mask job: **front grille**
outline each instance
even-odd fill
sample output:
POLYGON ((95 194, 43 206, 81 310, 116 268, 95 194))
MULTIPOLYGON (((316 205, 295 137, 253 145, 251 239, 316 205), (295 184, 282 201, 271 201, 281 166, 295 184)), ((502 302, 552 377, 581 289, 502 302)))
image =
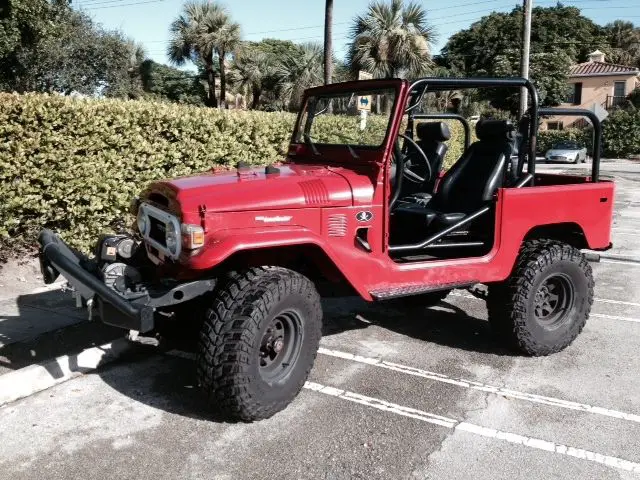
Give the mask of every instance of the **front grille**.
POLYGON ((166 246, 166 224, 159 219, 150 216, 150 226, 149 237, 157 242, 163 246, 166 246))
POLYGON ((179 237, 181 229, 180 219, 166 211, 144 202, 139 205, 139 215, 143 215, 147 219, 148 223, 145 232, 141 232, 144 240, 148 246, 152 246, 164 255, 175 260, 180 256, 181 250, 181 242, 178 241, 175 251, 169 251, 167 247, 166 238, 166 233, 169 229, 175 232, 179 237))

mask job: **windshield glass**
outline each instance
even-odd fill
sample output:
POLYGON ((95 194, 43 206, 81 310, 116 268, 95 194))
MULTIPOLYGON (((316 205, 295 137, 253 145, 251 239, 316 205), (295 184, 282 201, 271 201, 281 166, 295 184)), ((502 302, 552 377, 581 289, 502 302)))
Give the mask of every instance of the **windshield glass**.
POLYGON ((564 142, 561 142, 554 144, 552 148, 557 149, 579 149, 578 143, 567 141, 564 142))
POLYGON ((326 95, 313 96, 308 98, 300 119, 294 142, 312 144, 314 148, 318 145, 347 145, 355 147, 380 147, 384 141, 390 122, 391 114, 395 98, 395 90, 391 89, 384 90, 350 91, 326 95))

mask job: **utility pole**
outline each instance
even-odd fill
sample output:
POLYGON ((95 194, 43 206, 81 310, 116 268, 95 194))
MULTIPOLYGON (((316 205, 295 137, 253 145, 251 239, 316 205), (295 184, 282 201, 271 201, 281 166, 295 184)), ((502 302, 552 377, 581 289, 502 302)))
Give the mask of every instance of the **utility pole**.
POLYGON ((324 83, 329 85, 332 81, 333 66, 332 59, 332 27, 333 5, 333 0, 326 0, 325 7, 324 43, 324 83))
MULTIPOLYGON (((533 0, 524 0, 523 9, 524 16, 523 19, 523 43, 520 66, 521 68, 521 77, 529 79, 529 66, 530 46, 531 28, 532 6, 533 0)), ((528 93, 526 88, 522 88, 520 100, 519 115, 522 118, 528 107, 528 93)))

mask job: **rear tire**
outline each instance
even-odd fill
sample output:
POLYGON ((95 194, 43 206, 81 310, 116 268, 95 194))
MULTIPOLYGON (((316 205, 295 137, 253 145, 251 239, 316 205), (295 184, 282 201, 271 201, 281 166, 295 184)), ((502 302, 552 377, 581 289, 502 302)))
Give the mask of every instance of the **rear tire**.
POLYGON ((574 247, 557 241, 547 240, 527 241, 522 248, 512 275, 504 282, 489 285, 487 304, 490 323, 495 332, 510 346, 525 354, 533 356, 542 356, 561 351, 574 341, 582 330, 589 315, 593 299, 594 282, 591 267, 582 253, 574 247))
POLYGON ((252 421, 267 418, 285 408, 296 396, 304 384, 313 365, 321 337, 322 313, 320 298, 312 282, 298 273, 284 268, 266 267, 231 274, 225 285, 218 290, 212 305, 208 310, 200 336, 197 360, 198 381, 212 408, 231 420, 252 421))

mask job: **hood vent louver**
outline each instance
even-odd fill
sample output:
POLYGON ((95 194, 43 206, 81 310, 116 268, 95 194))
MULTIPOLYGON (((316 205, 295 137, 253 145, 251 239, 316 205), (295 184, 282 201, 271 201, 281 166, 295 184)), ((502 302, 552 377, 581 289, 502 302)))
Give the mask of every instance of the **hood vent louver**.
POLYGON ((321 205, 329 203, 329 195, 326 186, 322 180, 313 179, 315 180, 308 180, 300 182, 299 184, 304 196, 306 204, 311 205, 321 205))

